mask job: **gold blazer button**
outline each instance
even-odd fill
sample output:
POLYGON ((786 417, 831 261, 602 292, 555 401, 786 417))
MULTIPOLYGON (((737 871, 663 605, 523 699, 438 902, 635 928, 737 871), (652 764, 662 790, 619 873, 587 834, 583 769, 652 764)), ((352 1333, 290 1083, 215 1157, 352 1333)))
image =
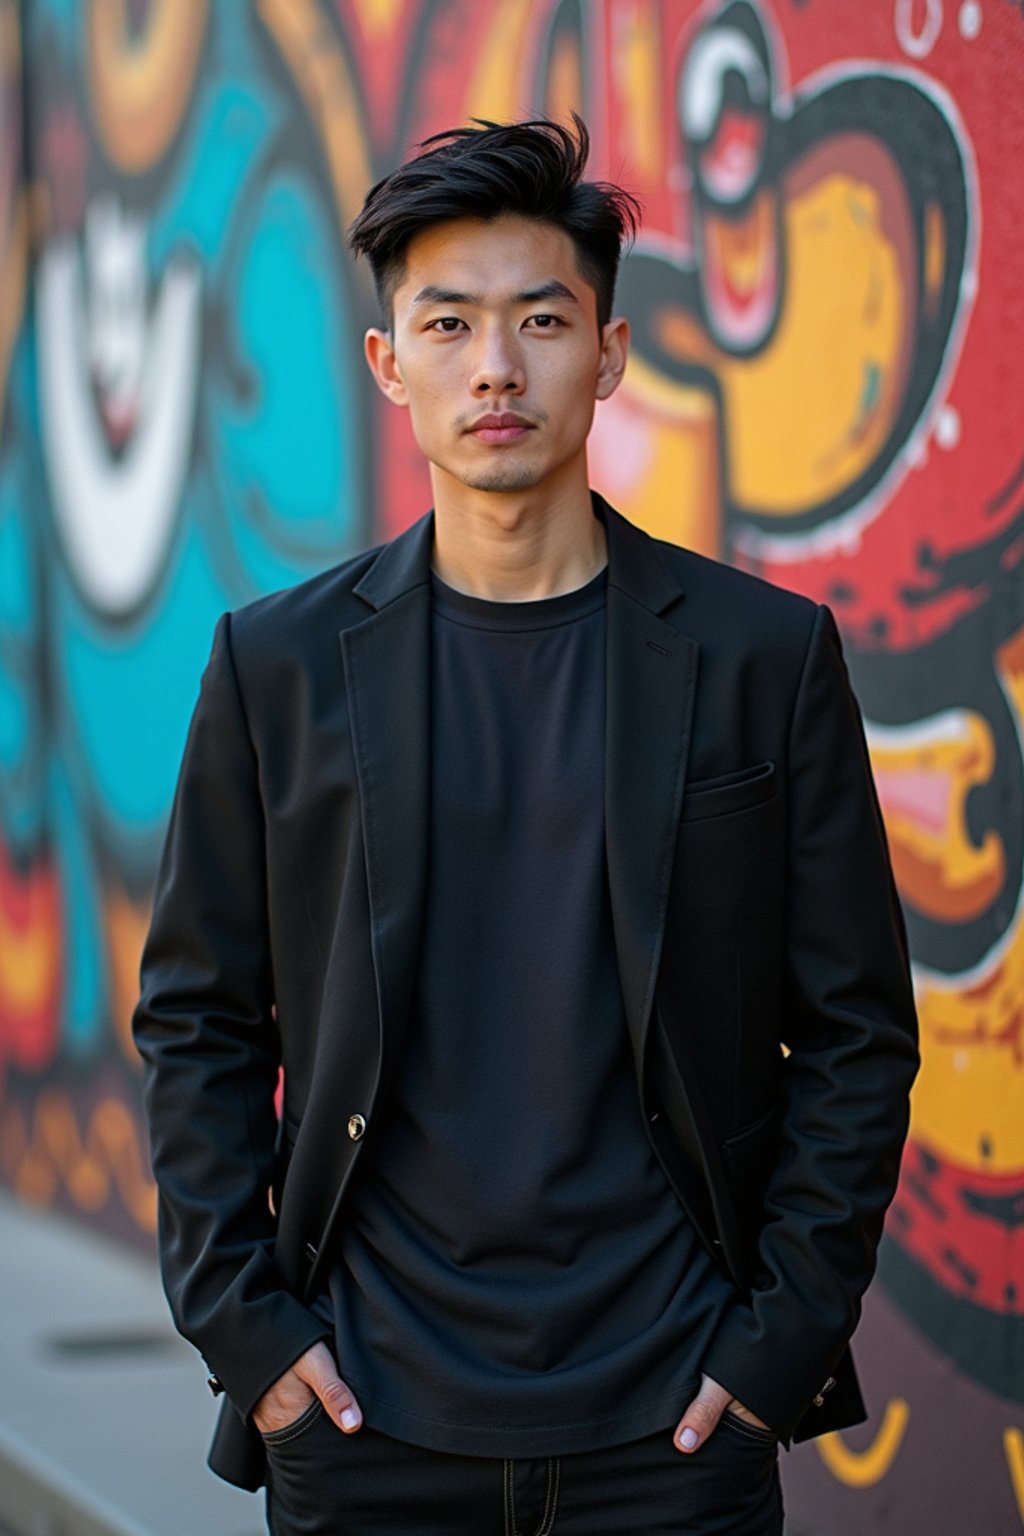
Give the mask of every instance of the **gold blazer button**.
POLYGON ((366 1128, 366 1123, 365 1118, 359 1113, 351 1115, 348 1121, 348 1133, 351 1139, 358 1140, 362 1138, 366 1128))

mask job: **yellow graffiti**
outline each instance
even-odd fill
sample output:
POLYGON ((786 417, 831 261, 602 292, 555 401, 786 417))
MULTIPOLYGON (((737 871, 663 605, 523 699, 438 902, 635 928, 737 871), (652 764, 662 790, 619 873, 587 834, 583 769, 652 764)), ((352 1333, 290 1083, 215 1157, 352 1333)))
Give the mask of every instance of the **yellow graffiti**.
POLYGON ((777 200, 772 190, 767 187, 755 197, 746 216, 726 218, 712 213, 705 215, 704 238, 708 258, 727 276, 732 290, 749 300, 757 293, 770 273, 775 259, 775 221, 777 200))
POLYGON ((467 119, 474 117, 507 120, 520 115, 523 103, 520 97, 519 84, 526 37, 534 9, 532 0, 501 0, 493 8, 490 24, 483 42, 480 60, 475 69, 467 92, 462 116, 467 119))
POLYGON ((372 179, 355 87, 344 58, 326 18, 310 0, 259 0, 259 12, 293 75, 322 140, 327 158, 342 226, 346 228, 359 211, 372 179))
POLYGON ((968 823, 967 802, 973 788, 990 781, 996 758, 993 730, 981 713, 961 708, 913 725, 872 732, 869 736, 873 770, 885 814, 894 871, 902 894, 916 909, 934 921, 953 924, 976 918, 986 911, 1006 879, 1004 839, 991 827, 978 842, 968 823))
POLYGON ((23 315, 29 234, 29 203, 25 195, 19 192, 11 214, 8 236, 0 270, 0 416, 4 408, 9 364, 15 338, 20 327, 23 315))
MULTIPOLYGON (((1017 1174, 1024 1166, 1024 920, 1019 916, 985 969, 970 979, 925 977, 917 990, 923 1054, 921 1071, 910 1104, 912 1137, 941 1160, 991 1175, 1017 1174)), ((933 767, 949 777, 948 803, 957 813, 945 816, 931 852, 933 883, 929 911, 952 902, 957 878, 962 888, 957 909, 962 911, 968 878, 980 883, 988 846, 994 838, 999 850, 998 872, 1002 875, 1002 841, 991 831, 972 852, 963 801, 973 784, 988 782, 996 754, 988 725, 966 727, 978 717, 964 712, 957 734, 950 732, 933 767)), ((1018 720, 1024 720, 1024 628, 1000 646, 995 655, 1000 680, 1018 720)), ((894 802, 883 761, 880 784, 898 878, 906 891, 906 827, 893 816, 894 802)), ((915 901, 922 895, 917 885, 910 888, 915 901)))
POLYGON ((558 121, 569 122, 573 110, 583 114, 585 103, 580 54, 574 39, 565 35, 556 38, 549 55, 544 106, 547 115, 558 121))
POLYGON ((403 11, 404 0, 356 0, 356 10, 363 27, 368 35, 375 38, 393 31, 396 23, 403 11))
POLYGON ((27 1017, 38 1015, 51 1006, 59 975, 61 933, 53 880, 48 866, 44 866, 9 889, 18 897, 16 908, 0 900, 0 1007, 6 1015, 27 1017))
POLYGON ((116 1035, 124 1055, 134 1068, 141 1064, 131 1033, 131 1020, 139 989, 139 964, 151 914, 151 904, 137 905, 119 886, 111 885, 104 893, 102 908, 107 949, 107 972, 111 985, 111 1011, 116 1035))
POLYGON ((638 5, 626 13, 621 22, 622 35, 616 38, 614 65, 621 96, 626 106, 623 121, 625 148, 632 175, 644 183, 657 183, 664 174, 662 158, 663 138, 661 123, 661 40, 657 17, 649 5, 638 5))
POLYGON ((934 315, 939 301, 947 264, 946 233, 942 210, 938 204, 929 201, 925 211, 924 272, 924 300, 929 316, 934 315))
POLYGON ((100 1101, 91 1112, 83 1135, 70 1100, 61 1092, 54 1090, 41 1093, 30 1111, 31 1124, 14 1105, 5 1109, 0 1127, 0 1167, 18 1197, 36 1205, 51 1206, 63 1185, 77 1207, 91 1213, 103 1208, 115 1187, 129 1215, 144 1232, 154 1231, 156 1223, 156 1189, 146 1170, 135 1118, 125 1101, 110 1096, 100 1101))
POLYGON ((996 1175, 1018 1173, 1024 1164, 1024 945, 1020 932, 993 970, 977 986, 945 989, 929 984, 921 988, 918 1005, 923 1051, 922 1067, 911 1101, 911 1135, 935 1155, 958 1165, 996 1175))
POLYGON ((1024 1434, 1020 1429, 1010 1427, 1004 1430, 1003 1438, 1004 1450, 1010 1474, 1011 1482, 1019 1514, 1024 1524, 1024 1434))
POLYGON ((127 0, 91 0, 87 13, 88 72, 95 115, 108 152, 118 168, 134 174, 153 164, 166 149, 190 100, 206 27, 209 0, 194 0, 185 8, 173 0, 159 0, 151 6, 142 39, 133 37, 129 26, 127 0))
MULTIPOLYGON (((6 227, 3 231, 4 246, 0 260, 0 417, 4 408, 9 361, 14 341, 22 322, 29 237, 28 202, 16 178, 12 178, 10 209, 0 209, 6 227)), ((17 11, 6 7, 0 14, 0 59, 3 71, 2 88, 5 96, 17 87, 21 79, 21 38, 17 11)), ((8 156, 13 152, 9 142, 3 149, 8 156)))
POLYGON ((1014 706, 1018 722, 1024 722, 1024 627, 1021 627, 996 650, 996 659, 1001 681, 1014 706))
POLYGON ((816 504, 838 494, 875 460, 898 409, 905 370, 910 299, 878 191, 850 174, 829 174, 785 202, 787 274, 783 314, 771 343, 753 358, 724 360, 719 369, 728 423, 728 457, 735 500, 739 506, 756 506, 783 519, 795 508, 816 504))
POLYGON ((748 358, 725 352, 685 308, 666 306, 653 318, 657 344, 681 365, 708 368, 720 387, 723 413, 722 434, 732 498, 739 508, 754 507, 784 522, 793 512, 836 496, 874 462, 902 401, 913 338, 908 331, 915 310, 902 248, 890 238, 887 210, 874 186, 850 173, 828 172, 808 158, 798 190, 763 189, 741 226, 720 219, 705 223, 705 268, 719 270, 737 292, 751 292, 780 254, 774 251, 776 198, 782 197, 786 283, 778 325, 765 347, 748 358))
POLYGON ((823 1463, 838 1481, 851 1488, 865 1488, 873 1486, 882 1480, 891 1468, 900 1449, 910 1416, 909 1404, 901 1398, 891 1398, 887 1404, 878 1433, 870 1445, 862 1452, 851 1450, 838 1431, 820 1437, 815 1443, 823 1463))
POLYGON ((722 557, 722 490, 719 466, 720 423, 715 400, 705 389, 666 382, 635 354, 631 357, 622 390, 600 407, 602 430, 591 437, 589 449, 594 482, 625 515, 648 533, 714 557, 722 557))

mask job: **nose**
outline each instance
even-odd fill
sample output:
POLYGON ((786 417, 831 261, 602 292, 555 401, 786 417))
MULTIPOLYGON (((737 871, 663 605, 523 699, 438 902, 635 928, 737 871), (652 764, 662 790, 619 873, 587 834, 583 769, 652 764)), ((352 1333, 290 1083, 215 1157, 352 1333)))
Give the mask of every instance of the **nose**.
POLYGON ((473 394, 479 398, 493 395, 520 394, 524 391, 526 382, 520 349, 504 328, 495 326, 481 334, 478 351, 470 382, 473 394))

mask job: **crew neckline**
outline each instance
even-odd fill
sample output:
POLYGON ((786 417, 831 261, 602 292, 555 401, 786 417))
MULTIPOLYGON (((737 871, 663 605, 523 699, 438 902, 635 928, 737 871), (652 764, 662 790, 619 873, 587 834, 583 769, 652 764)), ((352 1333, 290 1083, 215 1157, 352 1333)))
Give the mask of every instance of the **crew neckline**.
POLYGON ((444 582, 432 567, 430 573, 433 607, 440 616, 475 627, 518 631, 549 627, 583 617, 601 608, 605 602, 608 579, 607 562, 586 584, 570 591, 545 598, 520 601, 489 599, 462 592, 444 582))

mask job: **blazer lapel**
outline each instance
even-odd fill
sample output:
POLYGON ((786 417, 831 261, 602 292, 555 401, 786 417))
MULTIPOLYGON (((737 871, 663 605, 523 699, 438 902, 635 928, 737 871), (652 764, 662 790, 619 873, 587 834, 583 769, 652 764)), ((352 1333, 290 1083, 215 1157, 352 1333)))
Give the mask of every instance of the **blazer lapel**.
POLYGON ((644 1063, 665 926, 669 881, 679 822, 691 732, 699 646, 659 616, 684 595, 650 539, 596 496, 595 513, 604 521, 608 537, 609 575, 608 591, 605 774, 605 834, 612 919, 622 993, 639 1085, 644 1087, 644 1063))
POLYGON ((353 591, 373 610, 370 619, 340 631, 365 849, 373 956, 379 1004, 381 1081, 386 1083, 397 1062, 410 1009, 426 887, 429 822, 430 561, 433 535, 432 510, 385 547, 353 591))

